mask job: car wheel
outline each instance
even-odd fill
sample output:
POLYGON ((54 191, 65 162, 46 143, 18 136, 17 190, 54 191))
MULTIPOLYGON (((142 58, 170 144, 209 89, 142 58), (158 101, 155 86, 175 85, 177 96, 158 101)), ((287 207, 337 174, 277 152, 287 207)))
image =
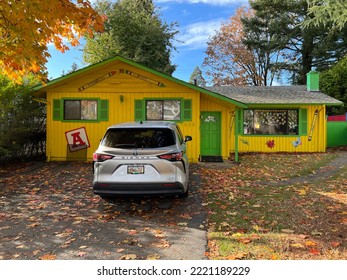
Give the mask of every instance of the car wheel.
POLYGON ((189 191, 187 188, 187 191, 182 194, 178 194, 178 197, 181 198, 187 198, 189 195, 189 191))

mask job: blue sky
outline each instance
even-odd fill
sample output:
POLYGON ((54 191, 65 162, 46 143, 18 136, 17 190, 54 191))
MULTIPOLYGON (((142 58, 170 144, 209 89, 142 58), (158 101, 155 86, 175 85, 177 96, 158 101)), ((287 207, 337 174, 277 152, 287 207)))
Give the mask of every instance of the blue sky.
MULTIPOLYGON (((164 21, 168 23, 177 22, 179 34, 175 37, 179 42, 175 43, 177 51, 173 51, 172 63, 178 66, 173 76, 185 81, 189 81, 190 76, 196 66, 201 67, 205 57, 206 43, 211 35, 213 35, 219 28, 221 23, 226 21, 231 16, 232 16, 237 8, 243 5, 247 5, 248 0, 154 0, 156 7, 160 8, 160 12, 164 21)), ((49 73, 49 78, 56 78, 61 76, 64 70, 69 71, 74 62, 78 64, 80 68, 87 66, 83 61, 82 55, 83 43, 81 40, 81 45, 68 51, 63 54, 55 50, 53 46, 50 46, 51 57, 46 65, 49 73)))

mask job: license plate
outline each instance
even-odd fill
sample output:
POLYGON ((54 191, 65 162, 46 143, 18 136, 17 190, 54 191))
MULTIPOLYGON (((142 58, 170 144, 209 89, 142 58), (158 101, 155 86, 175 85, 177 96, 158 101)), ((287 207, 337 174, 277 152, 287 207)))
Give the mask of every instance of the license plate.
POLYGON ((127 167, 127 174, 144 174, 144 165, 130 165, 128 166, 127 167))

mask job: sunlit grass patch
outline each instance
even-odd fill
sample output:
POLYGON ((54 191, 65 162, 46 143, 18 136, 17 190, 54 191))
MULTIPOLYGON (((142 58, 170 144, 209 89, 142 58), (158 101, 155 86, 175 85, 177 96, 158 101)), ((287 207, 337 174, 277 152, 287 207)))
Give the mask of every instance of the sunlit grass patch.
POLYGON ((286 179, 299 174, 305 169, 304 173, 310 174, 336 157, 334 154, 318 154, 286 155, 282 158, 285 165, 279 165, 280 157, 274 158, 270 155, 265 154, 260 157, 256 155, 246 155, 240 165, 223 170, 209 169, 205 168, 201 170, 203 185, 201 191, 204 195, 204 204, 208 212, 209 222, 209 245, 211 259, 347 259, 346 249, 347 199, 347 167, 341 168, 336 175, 312 182, 305 180, 305 183, 286 183, 286 179), (277 181, 276 184, 266 184, 267 181, 277 181), (270 175, 269 170, 276 175, 270 175))

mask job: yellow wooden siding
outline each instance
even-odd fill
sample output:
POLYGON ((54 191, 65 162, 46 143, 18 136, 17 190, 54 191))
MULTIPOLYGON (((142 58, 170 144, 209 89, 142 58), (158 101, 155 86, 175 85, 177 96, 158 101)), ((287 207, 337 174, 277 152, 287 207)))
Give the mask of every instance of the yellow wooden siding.
POLYGON ((77 121, 69 122, 52 120, 51 110, 48 110, 47 121, 47 154, 48 160, 73 160, 86 158, 87 160, 91 160, 92 156, 107 128, 111 125, 126 122, 134 121, 134 109, 135 99, 156 98, 160 99, 165 98, 183 98, 192 100, 192 121, 178 123, 181 129, 183 134, 192 136, 193 140, 187 144, 188 148, 188 157, 193 162, 197 162, 199 154, 200 141, 199 128, 199 93, 177 84, 171 82, 163 81, 168 86, 158 91, 158 86, 148 85, 148 83, 128 75, 126 82, 123 76, 121 82, 126 84, 126 86, 117 86, 111 87, 109 83, 107 88, 103 82, 97 84, 85 91, 78 92, 77 87, 88 81, 83 82, 79 81, 73 82, 73 86, 70 84, 55 88, 47 94, 47 101, 53 105, 53 99, 76 98, 97 98, 109 100, 109 120, 106 122, 91 122, 77 121), (76 129, 81 127, 85 127, 90 143, 90 147, 85 151, 80 151, 69 154, 65 133, 70 130, 76 129), (136 86, 129 86, 135 82, 136 86), (83 153, 87 152, 86 156, 83 153))
POLYGON ((300 108, 307 108, 307 116, 308 120, 307 135, 303 136, 293 136, 284 136, 268 135, 264 136, 248 135, 238 135, 239 145, 239 151, 242 152, 325 152, 326 148, 326 129, 325 106, 303 106, 300 108), (314 116, 315 109, 319 110, 318 117, 313 131, 312 140, 308 141, 309 136, 314 116), (301 143, 295 147, 294 143, 300 139, 301 143))
POLYGON ((184 86, 153 74, 134 67, 119 61, 113 64, 69 78, 68 80, 64 80, 59 84, 48 88, 50 93, 56 92, 60 93, 61 91, 75 93, 81 96, 96 92, 101 93, 149 93, 147 92, 164 94, 174 92, 183 92, 189 90, 184 86), (108 77, 88 87, 88 84, 102 77, 113 71, 117 72, 112 76, 108 77), (128 70, 132 73, 140 76, 138 77, 134 77, 123 72, 120 70, 128 70), (84 85, 85 89, 81 91, 79 91, 84 85), (158 86, 158 83, 160 83, 165 86, 158 86))
MULTIPOLYGON (((90 160, 107 128, 111 125, 125 122, 134 121, 134 113, 135 100, 142 100, 148 98, 156 98, 161 99, 172 98, 192 99, 192 120, 178 123, 184 135, 192 135, 193 141, 187 143, 188 149, 188 156, 191 162, 197 162, 200 154, 200 112, 221 112, 221 156, 225 159, 235 151, 235 106, 230 103, 206 95, 175 82, 131 66, 122 62, 107 66, 75 76, 48 87, 47 99, 49 103, 47 113, 47 154, 48 160, 79 160, 83 159, 90 160), (74 98, 78 99, 91 98, 97 98, 109 101, 109 121, 87 122, 82 121, 70 122, 52 120, 52 105, 54 99, 63 99, 66 98, 74 98), (65 132, 76 129, 85 126, 90 143, 90 148, 72 153, 69 152, 65 136, 65 132), (90 83, 112 71, 117 71, 114 75, 96 83, 90 83), (121 70, 129 70, 138 75, 136 77, 126 74, 121 70), (164 87, 157 85, 165 85, 164 87)), ((300 106, 307 109, 308 123, 308 135, 299 137, 302 144, 294 147, 293 142, 298 141, 298 136, 260 136, 238 135, 238 147, 240 152, 324 152, 326 147, 326 129, 325 106, 300 106), (307 141, 315 109, 319 109, 319 116, 312 137, 312 141, 307 141), (270 148, 267 141, 274 141, 274 147, 270 148)))

